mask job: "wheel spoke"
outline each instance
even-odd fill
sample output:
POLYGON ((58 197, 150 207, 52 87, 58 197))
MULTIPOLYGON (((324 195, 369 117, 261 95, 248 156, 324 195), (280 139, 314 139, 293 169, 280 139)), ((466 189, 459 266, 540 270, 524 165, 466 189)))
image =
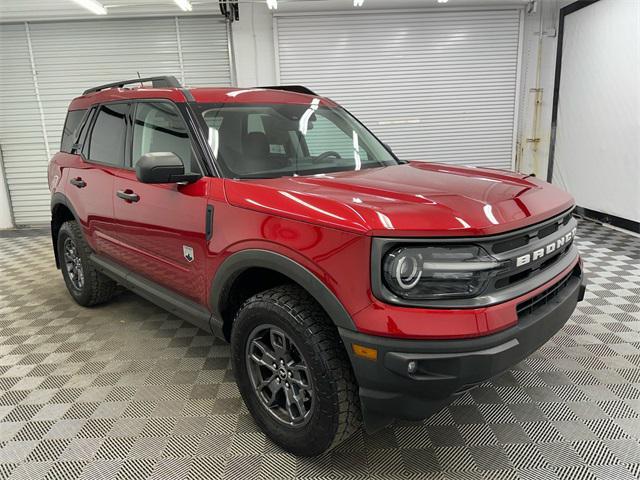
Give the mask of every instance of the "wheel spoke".
POLYGON ((273 328, 269 331, 270 337, 270 342, 275 354, 282 357, 286 354, 288 349, 287 344, 287 339, 285 335, 280 331, 273 328))
POLYGON ((266 396, 267 400, 267 404, 270 408, 276 406, 277 406, 277 396, 278 392, 282 389, 282 384, 277 382, 275 374, 271 379, 263 381, 261 385, 263 385, 258 387, 261 392, 268 387, 269 389, 270 395, 266 396))
POLYGON ((275 369, 272 364, 273 363, 268 362, 263 359, 258 357, 254 354, 251 354, 249 358, 256 364, 259 366, 262 366, 267 368, 272 372, 276 371, 275 370, 275 369))
POLYGON ((305 390, 309 389, 310 385, 309 385, 307 369, 306 365, 294 364, 289 367, 289 370, 293 373, 289 380, 305 390))
POLYGON ((81 266, 78 266, 76 270, 76 272, 78 283, 79 288, 82 288, 84 283, 84 275, 81 266))
POLYGON ((275 353, 272 351, 258 339, 254 339, 251 343, 251 358, 254 362, 258 364, 266 367, 273 371, 276 367, 272 366, 277 363, 275 353), (256 348, 261 354, 260 358, 254 353, 256 348))
POLYGON ((299 391, 297 395, 292 388, 285 388, 285 394, 287 410, 291 421, 294 422, 298 419, 303 417, 307 414, 307 409, 304 403, 304 399, 299 391))

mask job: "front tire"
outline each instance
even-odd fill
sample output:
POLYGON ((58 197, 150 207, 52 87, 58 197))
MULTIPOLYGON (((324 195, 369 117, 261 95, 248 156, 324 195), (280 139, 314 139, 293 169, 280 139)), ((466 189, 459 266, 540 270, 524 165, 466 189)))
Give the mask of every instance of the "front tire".
POLYGON ((64 280, 70 294, 77 303, 86 307, 92 306, 109 301, 115 292, 116 283, 112 280, 96 270, 90 260, 91 250, 83 236, 79 225, 74 221, 67 221, 61 227, 58 233, 57 242, 58 256, 64 280))
POLYGON ((231 336, 233 367, 241 395, 257 424, 274 442, 289 452, 302 456, 314 456, 332 448, 346 439, 360 426, 361 420, 356 382, 347 356, 336 328, 321 308, 310 295, 298 286, 285 285, 257 294, 246 301, 236 315, 231 336))

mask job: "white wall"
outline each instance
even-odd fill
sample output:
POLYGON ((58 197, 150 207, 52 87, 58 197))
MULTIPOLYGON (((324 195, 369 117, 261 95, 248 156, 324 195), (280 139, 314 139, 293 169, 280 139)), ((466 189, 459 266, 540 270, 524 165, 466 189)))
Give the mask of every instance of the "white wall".
POLYGON ((565 16, 564 24, 562 69, 559 96, 553 176, 553 182, 572 194, 580 206, 640 223, 640 97, 640 4, 635 0, 602 0, 565 16))

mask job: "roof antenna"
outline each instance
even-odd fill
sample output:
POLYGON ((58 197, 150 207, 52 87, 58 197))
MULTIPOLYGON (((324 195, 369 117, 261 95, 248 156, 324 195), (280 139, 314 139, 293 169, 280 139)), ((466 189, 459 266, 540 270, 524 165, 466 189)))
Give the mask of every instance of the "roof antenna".
MULTIPOLYGON (((135 72, 137 73, 138 79, 141 79, 141 75, 140 75, 139 71, 135 72)), ((142 81, 141 83, 140 81, 141 85, 141 89, 144 86, 142 81)))

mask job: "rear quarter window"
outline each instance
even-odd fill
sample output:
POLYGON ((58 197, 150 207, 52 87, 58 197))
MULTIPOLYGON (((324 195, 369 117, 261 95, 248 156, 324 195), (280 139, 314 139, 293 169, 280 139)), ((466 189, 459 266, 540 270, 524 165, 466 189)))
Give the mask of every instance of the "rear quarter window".
POLYGON ((66 118, 63 130, 60 149, 61 152, 70 153, 78 134, 81 124, 87 110, 75 110, 73 111, 69 111, 66 118))

